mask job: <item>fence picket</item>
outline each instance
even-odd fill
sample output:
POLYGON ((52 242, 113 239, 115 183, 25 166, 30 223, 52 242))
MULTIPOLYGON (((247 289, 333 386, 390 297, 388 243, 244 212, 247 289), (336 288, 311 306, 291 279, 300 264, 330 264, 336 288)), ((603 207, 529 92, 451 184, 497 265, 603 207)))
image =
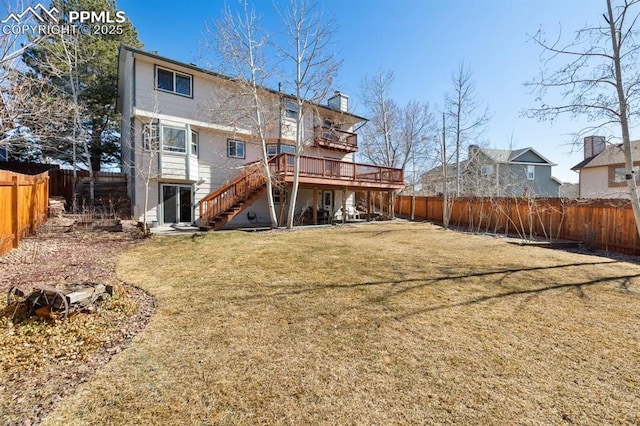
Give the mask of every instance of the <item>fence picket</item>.
POLYGON ((48 210, 48 185, 49 177, 47 172, 32 176, 0 170, 0 256, 13 248, 17 248, 22 238, 32 232, 46 221, 48 210))
MULTIPOLYGON (((628 200, 570 200, 555 198, 530 199, 526 198, 498 198, 494 199, 472 198, 458 198, 452 203, 450 223, 455 226, 470 227, 477 231, 517 234, 527 238, 531 236, 584 242, 589 247, 635 255, 640 255, 640 239, 636 230, 632 209, 628 200)), ((425 220, 442 224, 444 201, 442 197, 416 196, 414 220, 425 220)), ((411 214, 411 196, 397 196, 395 206, 396 215, 409 218, 411 214)))

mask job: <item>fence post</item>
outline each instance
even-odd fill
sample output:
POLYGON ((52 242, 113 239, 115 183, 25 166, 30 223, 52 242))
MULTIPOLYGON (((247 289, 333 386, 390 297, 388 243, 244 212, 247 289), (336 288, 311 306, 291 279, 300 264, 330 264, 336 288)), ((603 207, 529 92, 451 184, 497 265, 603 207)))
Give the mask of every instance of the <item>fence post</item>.
POLYGON ((49 202, 49 201, 50 179, 49 172, 45 177, 44 189, 43 194, 44 192, 43 207, 44 217, 44 221, 46 221, 49 216, 49 210, 48 212, 49 202))
POLYGON ((19 209, 19 189, 18 176, 14 175, 12 178, 12 210, 14 213, 12 219, 13 248, 17 248, 19 244, 19 218, 20 214, 19 209))
POLYGON ((35 176, 31 180, 31 193, 29 209, 29 233, 33 233, 38 225, 36 223, 38 220, 40 208, 40 204, 38 201, 38 191, 40 183, 40 178, 35 176))

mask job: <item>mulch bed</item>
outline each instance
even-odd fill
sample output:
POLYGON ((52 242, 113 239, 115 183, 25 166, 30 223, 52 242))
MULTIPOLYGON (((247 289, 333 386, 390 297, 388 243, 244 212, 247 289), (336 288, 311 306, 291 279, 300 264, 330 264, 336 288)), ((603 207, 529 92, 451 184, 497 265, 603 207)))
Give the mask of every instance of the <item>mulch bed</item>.
POLYGON ((101 283, 114 285, 120 294, 117 303, 106 306, 96 312, 79 314, 67 324, 34 319, 21 323, 0 314, 0 339, 5 346, 9 342, 12 347, 1 346, 0 353, 2 364, 0 371, 0 408, 2 424, 36 425, 63 399, 74 393, 77 385, 86 381, 90 375, 128 345, 134 335, 144 328, 155 309, 155 299, 137 287, 119 281, 115 273, 115 263, 120 253, 143 241, 137 228, 130 222, 123 222, 123 232, 102 232, 93 227, 78 225, 78 220, 72 217, 52 218, 33 235, 24 239, 19 247, 0 257, 0 307, 5 308, 5 296, 10 287, 17 286, 27 293, 41 286, 63 287, 80 283, 101 283), (34 339, 44 343, 47 353, 63 352, 75 336, 68 336, 76 332, 84 336, 94 331, 100 336, 92 346, 88 341, 85 348, 75 347, 73 356, 47 359, 31 348, 34 339), (48 336, 28 336, 45 331, 48 336))

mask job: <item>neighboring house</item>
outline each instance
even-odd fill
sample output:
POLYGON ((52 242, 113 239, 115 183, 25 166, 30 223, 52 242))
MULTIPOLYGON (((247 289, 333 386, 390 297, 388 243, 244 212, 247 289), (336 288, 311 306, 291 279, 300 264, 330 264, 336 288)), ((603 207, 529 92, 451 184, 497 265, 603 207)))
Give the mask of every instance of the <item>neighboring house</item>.
MULTIPOLYGON (((519 196, 558 197, 561 182, 552 176, 552 167, 556 165, 547 159, 531 147, 514 150, 486 149, 472 144, 468 151, 468 158, 460 163, 461 182, 460 187, 460 195, 467 196, 519 196)), ((442 193, 443 181, 441 166, 424 173, 422 184, 428 193, 442 193)), ((450 164, 447 168, 447 186, 449 193, 456 193, 456 166, 450 164)))
MULTIPOLYGON (((192 224, 217 228, 268 225, 269 219, 263 167, 257 162, 261 157, 261 146, 247 116, 246 97, 241 93, 242 85, 231 78, 134 48, 121 45, 118 62, 118 110, 122 116, 122 147, 123 169, 128 175, 133 217, 142 221, 148 182, 147 221, 162 224, 192 224)), ((354 154, 358 149, 358 135, 353 132, 367 120, 348 111, 348 97, 336 92, 326 105, 310 105, 304 113, 302 129, 305 139, 295 214, 313 223, 321 223, 341 217, 341 211, 354 212, 354 190, 390 192, 404 187, 402 170, 355 163, 354 154)), ((293 156, 296 133, 296 106, 292 97, 274 90, 260 88, 261 102, 268 106, 264 116, 269 117, 267 154, 271 157, 270 169, 274 177, 276 211, 282 225, 286 219, 290 190, 293 179, 293 156)))
MULTIPOLYGON (((604 137, 598 136, 584 137, 584 159, 571 169, 579 173, 579 198, 630 198, 625 178, 626 174, 624 162, 624 156, 621 145, 607 145, 604 137)), ((640 141, 631 141, 633 159, 640 159, 640 141)), ((634 165, 636 181, 638 179, 640 161, 635 161, 634 165)))
POLYGON ((579 184, 574 183, 563 182, 559 189, 559 197, 561 198, 574 199, 579 198, 579 184))
MULTIPOLYGON (((421 193, 424 195, 442 195, 444 191, 444 187, 443 183, 445 179, 442 166, 433 168, 421 175, 421 193)), ((447 184, 447 193, 456 193, 456 164, 447 164, 447 168, 446 170, 447 174, 446 178, 447 184)), ((461 173, 464 173, 466 161, 461 161, 461 173)))

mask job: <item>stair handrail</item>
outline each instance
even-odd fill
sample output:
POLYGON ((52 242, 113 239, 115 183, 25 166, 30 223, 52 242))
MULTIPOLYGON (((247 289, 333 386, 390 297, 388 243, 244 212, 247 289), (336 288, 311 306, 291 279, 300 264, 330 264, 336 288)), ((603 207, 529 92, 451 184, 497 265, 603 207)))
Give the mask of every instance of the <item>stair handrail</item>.
POLYGON ((204 225, 208 224, 211 220, 236 204, 247 199, 252 191, 260 187, 265 184, 266 180, 263 173, 261 160, 246 164, 245 169, 239 174, 226 184, 222 185, 201 199, 199 204, 200 216, 200 223, 204 225))

